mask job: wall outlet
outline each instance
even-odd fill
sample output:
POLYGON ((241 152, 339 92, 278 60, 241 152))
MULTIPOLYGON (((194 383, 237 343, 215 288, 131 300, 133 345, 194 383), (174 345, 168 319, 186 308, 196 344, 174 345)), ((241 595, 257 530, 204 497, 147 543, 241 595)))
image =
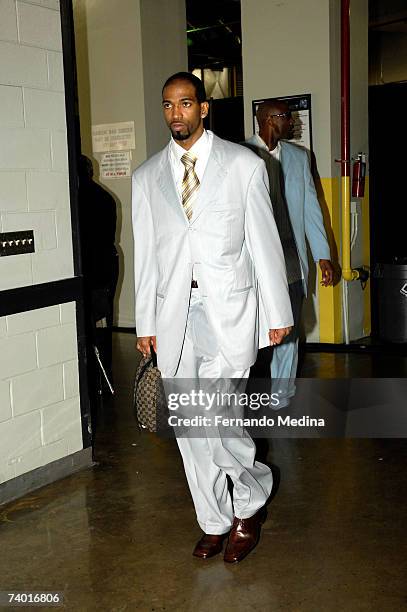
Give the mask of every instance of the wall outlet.
POLYGON ((35 252, 34 234, 33 230, 25 230, 23 231, 0 233, 0 256, 6 256, 30 253, 35 252))

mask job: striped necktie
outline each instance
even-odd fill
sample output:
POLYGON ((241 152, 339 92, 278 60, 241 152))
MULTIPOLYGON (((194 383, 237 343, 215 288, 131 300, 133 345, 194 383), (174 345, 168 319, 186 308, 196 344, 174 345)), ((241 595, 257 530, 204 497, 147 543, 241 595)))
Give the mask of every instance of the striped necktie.
POLYGON ((182 183, 182 205, 189 221, 191 219, 193 210, 193 202, 199 188, 200 183, 194 169, 197 158, 193 155, 187 152, 181 157, 181 161, 185 167, 184 177, 182 183))

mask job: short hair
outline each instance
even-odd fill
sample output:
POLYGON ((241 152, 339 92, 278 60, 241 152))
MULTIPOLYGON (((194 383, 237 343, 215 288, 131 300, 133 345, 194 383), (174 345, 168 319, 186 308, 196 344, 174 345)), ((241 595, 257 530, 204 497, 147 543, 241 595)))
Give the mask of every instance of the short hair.
POLYGON ((166 87, 174 82, 179 81, 186 81, 194 86, 196 98, 199 103, 205 102, 207 99, 205 88, 203 82, 197 77, 191 73, 187 72, 178 72, 169 77, 164 84, 162 90, 162 94, 166 87))

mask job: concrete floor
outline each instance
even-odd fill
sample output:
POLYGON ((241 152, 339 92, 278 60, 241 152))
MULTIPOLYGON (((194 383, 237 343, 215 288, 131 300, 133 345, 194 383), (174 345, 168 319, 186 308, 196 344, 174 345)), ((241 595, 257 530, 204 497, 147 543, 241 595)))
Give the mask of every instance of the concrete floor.
MULTIPOLYGON (((204 562, 190 556, 195 543, 200 536, 176 444, 152 435, 139 435, 130 408, 132 374, 135 364, 134 335, 115 333, 115 367, 116 399, 104 406, 97 438, 96 467, 50 485, 0 509, 0 590, 56 590, 65 592, 64 609, 76 611, 130 611, 223 612, 235 611, 306 612, 395 612, 407 610, 407 570, 406 507, 407 497, 406 444, 405 440, 270 440, 268 457, 280 479, 278 491, 269 507, 269 513, 258 548, 238 566, 226 566, 220 556, 204 562)), ((324 375, 349 375, 354 367, 368 377, 369 360, 362 369, 359 355, 311 355, 306 355, 303 367, 306 376, 324 375)), ((397 359, 401 371, 406 367, 405 359, 397 359)))

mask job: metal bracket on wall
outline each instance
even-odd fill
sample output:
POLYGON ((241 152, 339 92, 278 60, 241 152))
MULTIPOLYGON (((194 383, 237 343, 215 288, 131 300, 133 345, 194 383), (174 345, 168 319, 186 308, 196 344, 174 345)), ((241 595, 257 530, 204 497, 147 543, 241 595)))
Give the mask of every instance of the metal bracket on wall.
POLYGON ((33 230, 25 230, 23 231, 0 233, 0 256, 8 256, 35 252, 34 234, 33 230))

